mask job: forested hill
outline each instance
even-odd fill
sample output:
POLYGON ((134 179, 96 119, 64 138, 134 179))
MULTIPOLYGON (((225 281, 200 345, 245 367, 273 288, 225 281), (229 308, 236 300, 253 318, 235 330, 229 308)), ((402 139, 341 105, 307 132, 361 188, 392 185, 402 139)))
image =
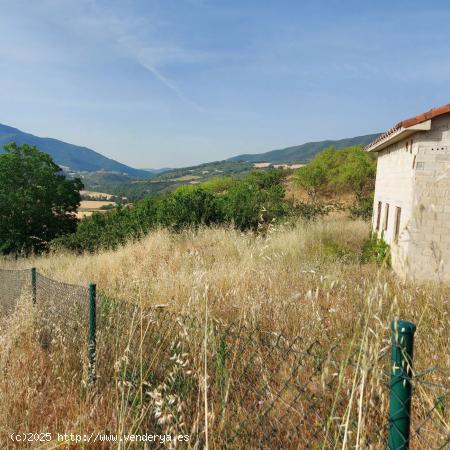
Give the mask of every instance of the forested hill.
POLYGON ((279 164, 297 162, 306 162, 314 158, 317 153, 331 146, 338 149, 358 145, 366 145, 371 142, 379 136, 379 134, 372 134, 337 140, 327 140, 316 142, 309 142, 301 145, 284 148, 256 154, 242 154, 228 159, 228 161, 241 162, 267 162, 275 164, 279 164))
POLYGON ((106 157, 89 148, 70 144, 56 139, 39 137, 22 131, 12 127, 0 124, 0 153, 3 152, 3 145, 7 143, 14 142, 18 144, 26 144, 36 146, 39 150, 50 154, 54 160, 58 165, 67 167, 70 171, 77 172, 95 172, 99 171, 114 172, 126 175, 135 178, 146 178, 150 176, 152 172, 133 168, 106 157))

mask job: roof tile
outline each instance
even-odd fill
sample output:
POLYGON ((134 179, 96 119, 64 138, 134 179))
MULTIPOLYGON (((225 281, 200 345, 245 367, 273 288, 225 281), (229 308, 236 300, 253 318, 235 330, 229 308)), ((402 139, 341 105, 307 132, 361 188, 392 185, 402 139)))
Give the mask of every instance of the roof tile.
POLYGON ((397 131, 402 128, 407 128, 418 124, 450 112, 450 103, 439 107, 434 108, 429 111, 405 120, 401 121, 381 135, 372 142, 364 148, 368 149, 381 141, 382 141, 397 131))

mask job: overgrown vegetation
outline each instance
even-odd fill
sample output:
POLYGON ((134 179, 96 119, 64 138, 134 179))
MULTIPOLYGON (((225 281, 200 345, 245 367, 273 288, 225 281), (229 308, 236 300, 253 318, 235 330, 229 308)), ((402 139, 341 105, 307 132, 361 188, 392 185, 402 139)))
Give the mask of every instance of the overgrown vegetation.
MULTIPOLYGON (((27 297, 16 314, 2 322, 0 358, 0 442, 9 442, 9 434, 18 429, 49 432, 140 434, 189 434, 189 448, 356 448, 385 448, 388 410, 390 321, 397 316, 417 323, 413 370, 425 381, 414 389, 412 428, 421 427, 421 433, 413 433, 411 448, 429 450, 429 443, 444 447, 449 431, 447 400, 438 387, 446 384, 450 366, 447 329, 449 313, 448 288, 440 285, 420 286, 398 280, 390 271, 371 262, 364 264, 352 256, 361 254, 370 229, 366 222, 327 218, 319 221, 274 226, 263 236, 226 227, 200 227, 175 233, 159 228, 140 241, 126 244, 122 249, 82 255, 62 253, 14 261, 2 261, 0 266, 19 269, 34 266, 43 274, 63 282, 84 285, 95 281, 99 288, 97 383, 93 389, 86 388, 86 346, 73 344, 86 342, 86 315, 65 313, 77 299, 67 297, 65 285, 61 293, 48 289, 49 299, 55 297, 54 319, 59 326, 52 327, 50 345, 45 346, 40 339, 43 321, 36 319, 27 297)), ((128 448, 142 448, 142 443, 130 443, 128 448)))
POLYGON ((201 183, 217 177, 234 177, 244 175, 252 170, 253 165, 249 163, 228 161, 217 161, 219 162, 208 163, 195 166, 177 169, 170 169, 159 174, 151 174, 148 179, 137 179, 133 180, 125 179, 119 174, 103 173, 99 172, 83 174, 83 181, 88 189, 111 193, 121 198, 126 197, 129 201, 134 202, 149 196, 162 195, 166 194, 175 190, 181 186, 192 183, 201 183))
POLYGON ((100 249, 116 248, 127 241, 142 237, 152 229, 162 227, 178 232, 187 227, 197 227, 201 225, 232 225, 242 231, 249 230, 255 231, 264 228, 280 219, 298 215, 310 220, 324 213, 319 206, 298 205, 294 207, 285 202, 284 179, 284 172, 272 170, 251 173, 243 178, 220 178, 203 184, 192 186, 183 186, 165 196, 148 198, 126 207, 122 206, 114 210, 101 214, 95 214, 81 221, 76 233, 56 239, 53 243, 53 249, 64 248, 77 251, 94 251, 100 249))
POLYGON ((374 198, 373 194, 370 195, 355 199, 357 200, 348 208, 352 218, 358 218, 366 221, 370 221, 373 213, 373 206, 374 198))
POLYGON ((361 145, 340 150, 330 148, 316 155, 316 157, 305 166, 297 170, 295 178, 296 184, 305 189, 313 202, 317 201, 320 196, 331 192, 338 193, 352 193, 355 197, 355 202, 350 208, 352 215, 368 221, 372 213, 373 194, 376 170, 376 161, 372 155, 364 151, 361 145))
MULTIPOLYGON (((139 239, 153 229, 160 227, 179 232, 187 227, 230 225, 242 231, 252 230, 265 232, 271 224, 300 217, 306 220, 313 220, 335 209, 335 205, 323 203, 319 197, 327 191, 351 192, 356 200, 350 208, 351 216, 368 220, 371 216, 375 161, 360 147, 352 147, 341 150, 331 148, 320 153, 306 166, 299 169, 294 176, 297 184, 306 190, 311 198, 309 202, 286 200, 286 181, 290 171, 279 169, 259 170, 237 176, 212 176, 223 171, 211 163, 207 172, 201 166, 191 170, 186 169, 168 172, 145 182, 150 183, 171 180, 181 183, 182 179, 195 179, 195 184, 180 186, 173 191, 157 196, 151 196, 132 204, 103 207, 103 211, 81 221, 76 229, 76 220, 73 214, 78 205, 81 182, 77 180, 68 181, 58 174, 59 168, 51 160, 49 156, 27 147, 19 157, 24 159, 26 150, 33 162, 27 166, 19 165, 14 166, 15 176, 23 184, 28 184, 28 178, 34 181, 27 194, 19 185, 12 191, 9 185, 3 187, 3 205, 16 203, 21 205, 20 214, 25 214, 26 220, 15 220, 4 232, 3 252, 20 251, 41 251, 47 249, 51 240, 51 248, 93 252, 102 249, 114 249, 130 240, 139 239), (36 172, 42 171, 43 160, 49 167, 46 182, 41 182, 29 172, 31 166, 36 172), (46 218, 39 229, 34 224, 34 219, 39 215, 46 218), (26 236, 27 243, 17 241, 17 235, 26 236), (49 180, 56 180, 52 187, 49 180)), ((241 171, 240 163, 227 162, 230 171, 241 171)), ((5 161, 13 155, 8 153, 1 158, 5 161)))
POLYGON ((365 241, 362 250, 362 262, 374 262, 381 266, 390 267, 391 264, 390 249, 389 245, 382 239, 379 238, 376 233, 371 233, 370 238, 365 241))

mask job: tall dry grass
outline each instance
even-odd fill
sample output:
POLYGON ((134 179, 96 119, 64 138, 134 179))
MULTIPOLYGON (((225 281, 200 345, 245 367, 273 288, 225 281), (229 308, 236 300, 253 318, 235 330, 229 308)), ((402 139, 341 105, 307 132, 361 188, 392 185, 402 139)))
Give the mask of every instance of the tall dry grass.
MULTIPOLYGON (((449 343, 449 288, 437 285, 417 285, 400 281, 387 269, 360 263, 361 247, 369 232, 367 223, 338 219, 270 229, 264 237, 240 233, 233 229, 207 228, 174 234, 161 230, 116 251, 82 256, 58 254, 24 260, 3 260, 1 267, 20 268, 36 266, 42 274, 62 282, 80 284, 95 282, 101 291, 97 369, 99 379, 95 388, 86 387, 86 363, 78 348, 73 350, 63 323, 47 346, 36 332, 36 317, 25 308, 11 318, 2 330, 4 354, 2 359, 0 437, 6 441, 9 431, 108 431, 112 433, 148 433, 189 434, 192 439, 181 447, 242 448, 384 448, 388 400, 387 379, 390 320, 398 317, 414 321, 418 325, 415 354, 416 372, 438 366, 441 370, 430 372, 425 381, 441 385, 450 372, 449 343), (81 368, 78 374, 72 372, 78 363, 81 368)), ((418 426, 432 409, 432 418, 421 428, 425 436, 414 436, 411 448, 432 448, 449 430, 449 409, 433 408, 435 390, 420 384, 413 407, 418 426)), ((114 445, 121 448, 142 448, 143 444, 114 445)))

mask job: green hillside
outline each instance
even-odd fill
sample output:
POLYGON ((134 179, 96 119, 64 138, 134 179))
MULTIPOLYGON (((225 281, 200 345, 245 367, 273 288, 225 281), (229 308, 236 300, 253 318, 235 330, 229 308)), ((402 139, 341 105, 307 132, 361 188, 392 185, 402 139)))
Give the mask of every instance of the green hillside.
POLYGON ((216 161, 186 168, 172 169, 162 173, 153 175, 147 179, 140 179, 124 181, 118 177, 112 177, 108 175, 102 176, 98 173, 92 174, 83 174, 82 179, 87 189, 96 191, 107 192, 121 197, 125 197, 130 201, 134 201, 152 195, 157 195, 166 193, 171 191, 182 185, 190 184, 193 185, 207 180, 211 178, 225 176, 235 176, 249 172, 254 167, 251 163, 227 161, 216 161))
POLYGON ((299 162, 306 162, 312 159, 319 152, 327 148, 332 146, 338 149, 358 145, 366 145, 378 137, 380 134, 372 134, 337 140, 327 140, 316 142, 311 142, 296 146, 289 147, 256 154, 242 154, 228 159, 228 161, 257 163, 255 162, 268 162, 276 164, 299 162))
POLYGON ((83 181, 89 190, 107 192, 118 196, 125 197, 131 202, 151 195, 163 194, 173 190, 182 185, 199 183, 215 177, 240 175, 256 169, 253 165, 257 162, 268 162, 272 164, 278 164, 298 162, 306 162, 312 159, 321 151, 332 146, 339 149, 357 145, 365 145, 375 139, 379 134, 374 134, 339 140, 328 140, 311 143, 306 143, 298 146, 251 155, 241 155, 222 161, 218 161, 177 169, 170 169, 158 174, 152 174, 151 178, 138 180, 124 180, 119 177, 103 176, 96 174, 87 174, 83 176, 83 181))

